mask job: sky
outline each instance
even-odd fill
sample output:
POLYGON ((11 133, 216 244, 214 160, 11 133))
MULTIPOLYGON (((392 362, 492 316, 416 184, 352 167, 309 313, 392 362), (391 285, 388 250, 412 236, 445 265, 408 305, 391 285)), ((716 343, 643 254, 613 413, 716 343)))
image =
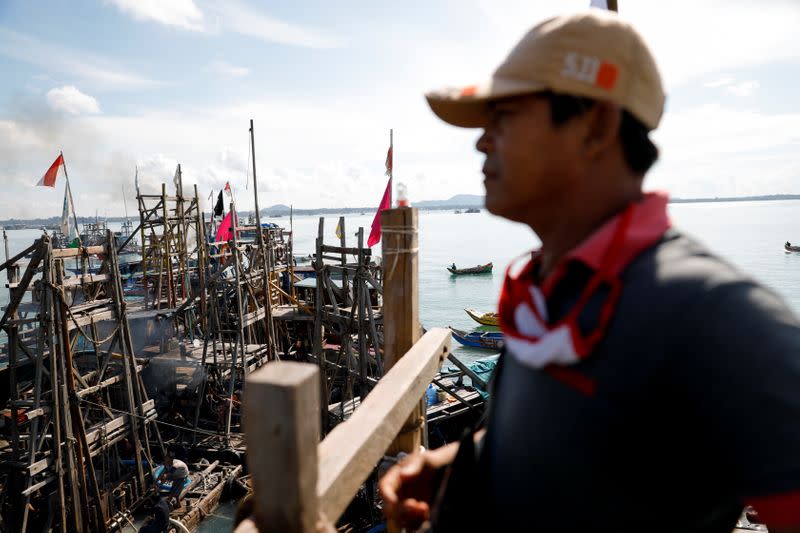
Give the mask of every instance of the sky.
MULTIPOLYGON (((62 177, 54 189, 34 186, 62 149, 78 215, 117 216, 136 212, 134 174, 137 166, 142 193, 158 192, 181 162, 185 187, 195 184, 206 210, 209 194, 231 181, 240 209, 253 208, 248 123, 254 119, 259 206, 283 204, 304 208, 377 206, 385 187, 384 165, 391 127, 394 131, 394 178, 406 185, 411 201, 445 199, 457 194, 483 194, 480 156, 473 147, 479 131, 456 129, 435 119, 422 95, 433 88, 468 84, 487 78, 524 33, 547 16, 585 9, 590 0, 409 0, 402 2, 356 0, 280 2, 233 0, 0 0, 0 219, 60 216, 64 192, 62 177)), ((619 0, 620 15, 633 22, 651 46, 668 92, 665 117, 653 136, 662 158, 646 178, 646 189, 664 189, 679 197, 735 196, 800 192, 800 99, 796 94, 800 84, 800 0, 619 0)))

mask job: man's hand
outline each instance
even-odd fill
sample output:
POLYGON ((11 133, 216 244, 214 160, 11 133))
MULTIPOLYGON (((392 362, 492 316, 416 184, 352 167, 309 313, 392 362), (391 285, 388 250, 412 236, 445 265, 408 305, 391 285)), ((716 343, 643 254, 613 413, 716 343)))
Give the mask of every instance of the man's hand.
POLYGON ((405 458, 401 463, 394 466, 382 477, 379 483, 379 489, 384 501, 384 514, 402 527, 417 528, 426 520, 430 519, 430 509, 434 495, 433 481, 436 472, 453 461, 458 451, 458 443, 453 443, 436 450, 413 454, 405 458))

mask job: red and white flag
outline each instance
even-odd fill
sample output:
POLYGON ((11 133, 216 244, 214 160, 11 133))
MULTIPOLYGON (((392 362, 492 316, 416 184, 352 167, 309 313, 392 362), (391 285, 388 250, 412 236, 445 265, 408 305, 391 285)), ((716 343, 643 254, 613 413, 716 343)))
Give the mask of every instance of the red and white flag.
POLYGON ((60 154, 53 163, 36 185, 39 186, 55 187, 56 182, 59 170, 63 168, 64 164, 63 156, 64 155, 60 154))
POLYGON ((226 182, 226 184, 224 188, 224 192, 230 197, 232 197, 232 190, 229 182, 226 182))

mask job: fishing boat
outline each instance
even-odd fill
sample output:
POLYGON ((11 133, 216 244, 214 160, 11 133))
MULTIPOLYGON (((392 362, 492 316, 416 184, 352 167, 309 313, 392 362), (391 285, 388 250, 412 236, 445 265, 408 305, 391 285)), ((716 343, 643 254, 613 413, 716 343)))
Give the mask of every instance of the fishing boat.
POLYGON ((499 326, 499 318, 497 313, 495 312, 480 313, 473 309, 465 309, 465 312, 474 320, 480 324, 488 326, 499 326))
POLYGON ((465 213, 471 214, 476 213, 480 213, 480 209, 476 208, 470 208, 466 210, 463 212, 465 213))
POLYGON ((790 252, 800 252, 800 246, 793 246, 789 241, 785 241, 784 247, 785 251, 790 252))
POLYGON ((493 268, 493 263, 490 262, 484 265, 479 265, 474 267, 462 269, 458 269, 454 263, 446 268, 453 275, 461 275, 480 274, 484 274, 491 273, 493 268))
POLYGON ((489 349, 496 350, 501 350, 503 347, 503 336, 502 332, 478 332, 480 331, 467 332, 450 327, 452 337, 461 344, 468 347, 489 349))

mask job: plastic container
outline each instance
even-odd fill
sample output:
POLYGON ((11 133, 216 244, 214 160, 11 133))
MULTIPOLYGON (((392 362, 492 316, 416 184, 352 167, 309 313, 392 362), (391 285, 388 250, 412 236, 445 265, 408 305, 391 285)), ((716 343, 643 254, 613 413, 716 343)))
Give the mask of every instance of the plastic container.
POLYGON ((429 384, 425 394, 426 400, 426 406, 432 406, 438 404, 437 394, 436 390, 433 384, 429 384))

